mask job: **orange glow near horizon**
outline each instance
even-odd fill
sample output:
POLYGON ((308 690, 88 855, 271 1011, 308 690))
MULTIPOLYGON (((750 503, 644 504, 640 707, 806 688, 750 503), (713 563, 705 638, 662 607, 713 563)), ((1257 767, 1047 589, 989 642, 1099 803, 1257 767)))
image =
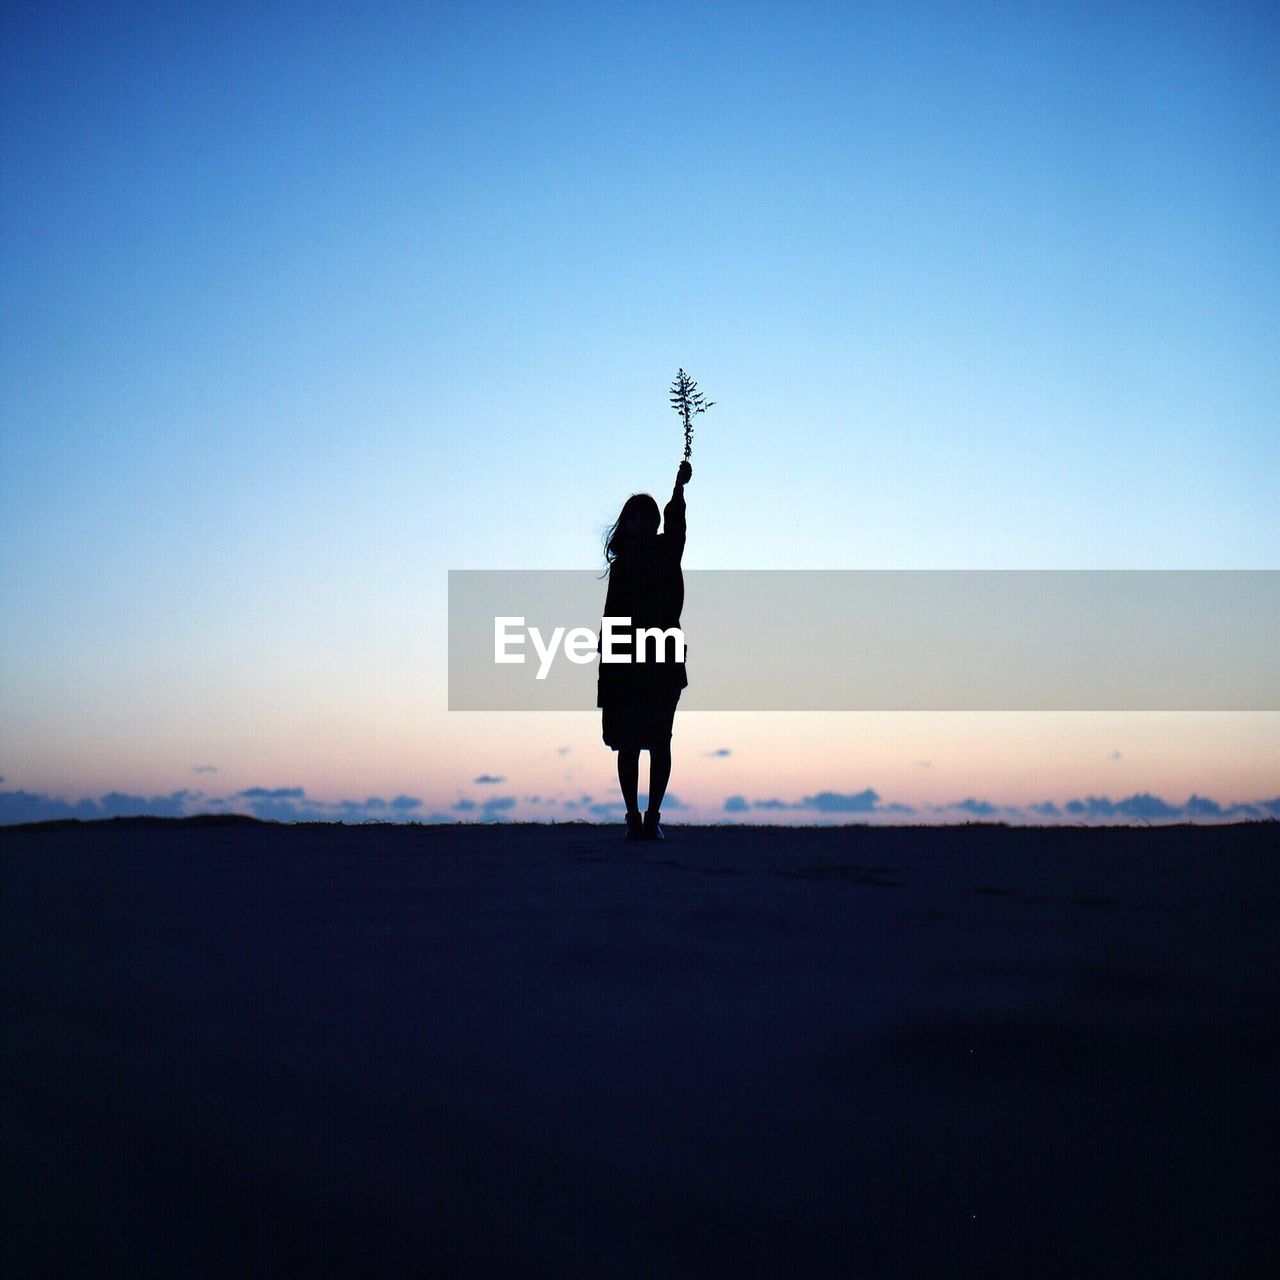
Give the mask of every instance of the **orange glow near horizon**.
MULTIPOLYGON (((757 810, 753 802, 776 800, 793 807, 822 791, 853 795, 872 789, 883 804, 909 805, 919 818, 947 817, 934 808, 974 800, 1003 808, 1100 796, 1114 800, 1149 792, 1178 807, 1194 794, 1227 805, 1275 798, 1280 754, 1280 715, 1273 713, 779 713, 688 713, 677 713, 671 791, 697 820, 807 821, 832 815, 801 808, 757 810), (725 811, 730 796, 744 797, 746 810, 725 811)), ((550 714, 447 713, 403 703, 377 718, 350 705, 305 708, 255 726, 249 718, 224 723, 220 743, 210 735, 183 737, 174 729, 130 736, 127 748, 104 758, 89 734, 70 746, 48 734, 31 741, 23 776, 7 775, 3 789, 47 792, 72 801, 113 791, 152 796, 187 789, 229 802, 248 788, 302 788, 308 800, 327 804, 408 795, 423 803, 402 816, 469 815, 455 804, 512 797, 501 817, 524 819, 582 817, 583 799, 605 804, 618 799, 614 755, 600 742, 598 713, 550 714), (196 765, 213 765, 217 773, 195 772, 196 765)))

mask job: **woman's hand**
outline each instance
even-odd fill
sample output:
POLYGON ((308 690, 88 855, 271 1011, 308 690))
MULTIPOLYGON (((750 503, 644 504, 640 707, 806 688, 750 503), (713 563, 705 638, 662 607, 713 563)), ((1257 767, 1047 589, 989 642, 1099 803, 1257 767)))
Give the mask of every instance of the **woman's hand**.
POLYGON ((677 475, 676 482, 677 486, 685 484, 691 479, 692 473, 691 463, 687 460, 683 460, 680 465, 677 475))

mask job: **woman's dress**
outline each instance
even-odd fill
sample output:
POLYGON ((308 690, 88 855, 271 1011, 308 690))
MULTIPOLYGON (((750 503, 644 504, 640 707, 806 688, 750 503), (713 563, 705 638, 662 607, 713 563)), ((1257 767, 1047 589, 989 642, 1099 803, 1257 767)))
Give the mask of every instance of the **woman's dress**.
POLYGON ((678 487, 664 509, 663 533, 621 550, 611 566, 604 617, 630 617, 631 628, 612 627, 613 636, 628 636, 620 651, 632 654, 632 663, 600 662, 597 705, 602 711, 602 737, 611 749, 662 747, 670 741, 675 710, 681 691, 688 684, 685 661, 672 661, 672 642, 665 642, 665 661, 655 662, 655 641, 645 642, 646 662, 635 663, 634 628, 678 628, 685 595, 681 563, 685 540, 685 505, 682 489, 678 487))

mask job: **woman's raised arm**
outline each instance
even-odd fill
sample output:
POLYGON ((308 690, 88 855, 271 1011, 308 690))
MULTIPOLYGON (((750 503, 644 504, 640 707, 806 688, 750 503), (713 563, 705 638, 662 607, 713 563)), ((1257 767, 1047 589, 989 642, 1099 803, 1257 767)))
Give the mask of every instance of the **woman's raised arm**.
POLYGON ((681 557, 686 537, 686 512, 684 494, 684 485, 691 479, 692 469, 687 459, 680 464, 671 498, 665 506, 663 516, 663 531, 671 547, 675 550, 677 558, 681 557))

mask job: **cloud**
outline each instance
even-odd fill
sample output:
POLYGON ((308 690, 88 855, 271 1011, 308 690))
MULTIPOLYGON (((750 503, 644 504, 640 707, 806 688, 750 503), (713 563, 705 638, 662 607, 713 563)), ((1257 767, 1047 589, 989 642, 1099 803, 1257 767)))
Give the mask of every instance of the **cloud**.
POLYGON ((340 806, 326 806, 306 798, 305 789, 301 787, 274 788, 250 787, 236 793, 234 798, 247 801, 247 806, 252 815, 266 821, 292 822, 333 820, 336 815, 346 816, 340 806))
POLYGON ((1210 798, 1193 793, 1183 805, 1172 804, 1152 793, 1142 792, 1114 801, 1104 796, 1090 796, 1069 801, 1064 807, 1066 813, 1085 818, 1134 818, 1142 820, 1183 818, 1194 820, 1212 820, 1224 818, 1260 818, 1267 812, 1280 817, 1280 799, 1251 802, 1236 802, 1226 805, 1210 798))
POLYGON ((363 801, 349 800, 339 801, 334 807, 339 817, 344 819, 349 818, 385 817, 386 801, 379 797, 373 796, 363 801))
POLYGON ((502 796, 488 799, 481 806, 485 821, 493 821, 500 820, 498 816, 514 807, 517 799, 513 796, 502 796))
POLYGON ((1232 805, 1223 811, 1224 816, 1232 816, 1250 818, 1261 818, 1265 815, 1263 809, 1254 804, 1239 802, 1232 805))
POLYGON ((727 812, 742 812, 750 808, 772 811, 795 810, 815 810, 822 813, 915 812, 907 806, 881 806, 879 794, 871 788, 857 793, 844 793, 832 791, 823 791, 807 796, 796 802, 787 802, 777 798, 758 799, 749 802, 740 795, 730 796, 725 802, 724 807, 727 812))
POLYGON ((19 790, 0 793, 0 824, 7 825, 19 823, 37 822, 71 818, 90 819, 103 816, 93 799, 84 799, 73 803, 41 793, 31 793, 19 790))
POLYGON ((119 816, 124 817, 145 815, 183 817, 186 813, 185 801, 191 793, 184 789, 165 796, 144 797, 115 792, 109 793, 101 798, 100 804, 103 816, 110 817, 119 816))
MULTIPOLYGON (((227 795, 209 796, 200 790, 182 789, 156 796, 112 791, 98 798, 66 799, 42 793, 0 790, 0 825, 63 819, 89 820, 114 817, 151 816, 184 817, 197 812, 245 812, 262 819, 284 822, 381 821, 441 823, 504 820, 522 802, 514 795, 490 795, 487 799, 458 797, 451 812, 420 813, 425 801, 402 793, 389 800, 379 795, 330 803, 307 797, 304 787, 251 787, 227 795)), ((852 793, 824 790, 790 802, 776 797, 753 799, 735 793, 723 800, 723 812, 734 815, 752 811, 813 813, 825 821, 838 820, 841 814, 881 815, 966 814, 979 819, 1002 815, 1021 820, 1150 821, 1184 820, 1206 822, 1280 817, 1280 797, 1227 803, 1193 792, 1182 805, 1146 791, 1119 798, 1091 795, 1060 802, 1051 801, 1003 806, 972 796, 952 804, 918 807, 883 801, 874 788, 852 793)), ((625 808, 620 800, 611 798, 596 802, 591 794, 564 801, 548 796, 524 796, 523 804, 542 804, 541 816, 547 821, 556 809, 613 819, 625 808)), ((663 811, 692 811, 693 806, 676 793, 665 794, 663 811)), ((649 801, 647 795, 640 795, 641 808, 649 801)))
POLYGON ((192 771, 196 773, 209 773, 216 774, 219 770, 215 765, 192 765, 192 771))
POLYGON ((483 773, 472 780, 475 784, 486 785, 493 785, 500 784, 506 780, 505 777, 492 775, 487 773, 483 773))
POLYGON ((706 753, 707 757, 718 758, 728 757, 732 755, 731 749, 723 747, 706 753))
MULTIPOLYGON (((1181 818, 1202 821, 1264 817, 1269 814, 1280 818, 1280 798, 1227 804, 1193 793, 1184 805, 1173 804, 1147 791, 1114 800, 1103 795, 1072 799, 1062 804, 1049 800, 1025 805, 1001 805, 972 795, 954 803, 928 806, 926 811, 936 814, 960 813, 987 820, 1000 815, 1024 819, 1033 814, 1039 819, 1082 818, 1088 820, 1108 819, 1167 820, 1181 818)), ((770 811, 810 810, 825 814, 857 813, 876 814, 914 814, 920 810, 907 804, 884 802, 873 788, 854 793, 822 791, 791 803, 777 798, 751 800, 741 795, 730 795, 723 803, 724 812, 741 813, 756 809, 770 811)))
POLYGON ((343 821, 395 821, 409 810, 420 806, 422 801, 411 796, 401 795, 390 801, 378 796, 371 796, 362 801, 352 800, 343 800, 332 806, 321 805, 311 801, 311 814, 316 815, 331 809, 334 816, 343 821))
POLYGON ((973 797, 969 797, 964 800, 950 805, 940 806, 941 809, 951 809, 970 813, 976 816, 990 816, 1000 812, 999 807, 987 801, 977 799, 973 797))
POLYGON ((249 798, 248 805, 252 815, 266 821, 293 822, 322 819, 327 816, 307 805, 300 805, 292 798, 275 799, 267 796, 249 798))
POLYGON ((193 802, 202 798, 203 793, 182 789, 163 795, 146 796, 112 791, 98 799, 88 798, 70 801, 44 793, 0 792, 0 825, 68 819, 90 820, 115 817, 152 816, 185 817, 193 802))
POLYGON ((1223 807, 1211 799, 1192 794, 1184 807, 1184 813, 1190 817, 1218 817, 1223 815, 1223 807))
POLYGON ((812 808, 822 812, 870 812, 874 810, 880 798, 874 790, 869 788, 861 792, 850 794, 827 791, 820 792, 813 796, 805 796, 801 802, 805 808, 812 808))
POLYGON ((1115 811, 1115 807, 1109 799, 1102 797, 1090 797, 1086 800, 1075 799, 1067 802, 1065 808, 1066 812, 1079 816, 1087 815, 1094 816, 1112 816, 1115 811))
POLYGON ((1170 817, 1177 816, 1184 811, 1169 804, 1161 798, 1148 793, 1140 793, 1121 801, 1118 806, 1119 811, 1129 816, 1146 817, 1170 817))
POLYGON ((1115 802, 1106 797, 1090 796, 1085 798, 1068 801, 1065 807, 1066 812, 1077 816, 1094 817, 1104 817, 1119 816, 1145 819, 1178 817, 1182 815, 1183 809, 1169 804, 1161 798, 1144 791, 1115 802))

